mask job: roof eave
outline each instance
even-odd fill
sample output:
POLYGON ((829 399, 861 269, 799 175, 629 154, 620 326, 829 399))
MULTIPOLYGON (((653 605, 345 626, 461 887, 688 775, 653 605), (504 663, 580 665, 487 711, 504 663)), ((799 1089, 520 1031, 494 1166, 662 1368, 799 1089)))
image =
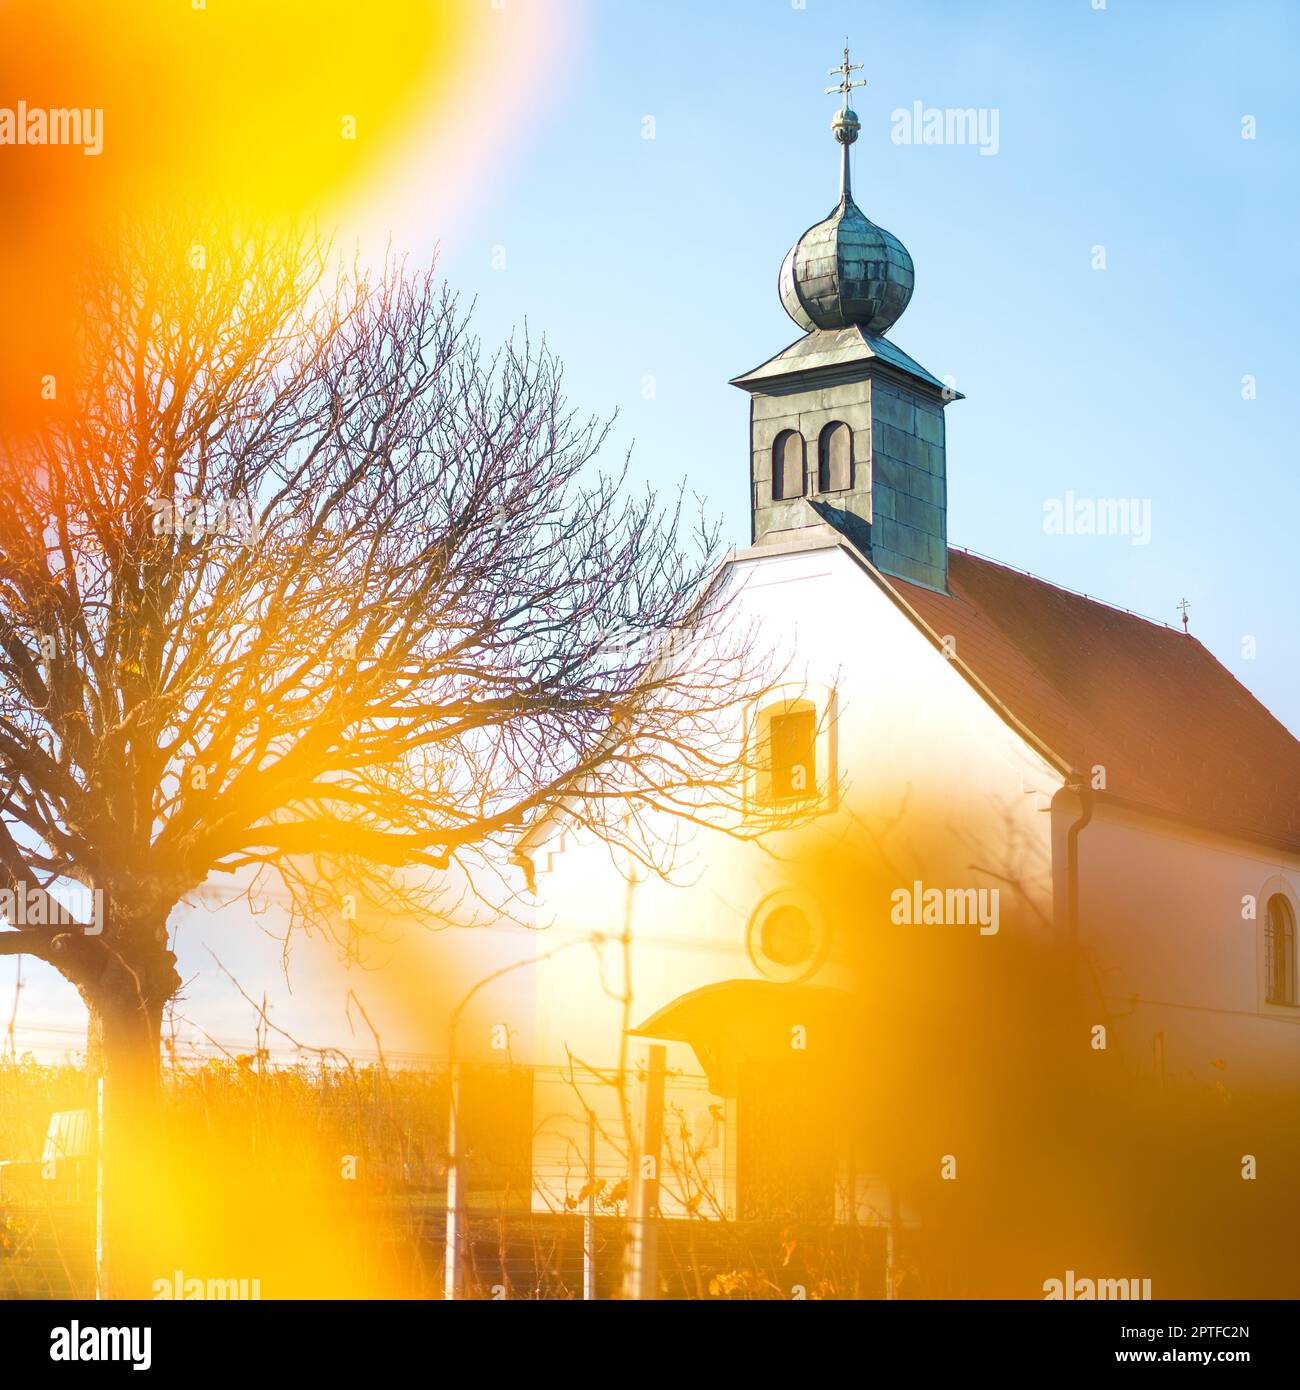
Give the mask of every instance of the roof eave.
POLYGON ((877 374, 942 400, 943 404, 964 398, 963 394, 952 389, 885 337, 867 333, 855 324, 842 329, 813 330, 747 373, 732 379, 729 383, 752 394, 759 392, 782 394, 812 386, 826 386, 877 374), (825 351, 808 352, 810 338, 819 337, 825 351))

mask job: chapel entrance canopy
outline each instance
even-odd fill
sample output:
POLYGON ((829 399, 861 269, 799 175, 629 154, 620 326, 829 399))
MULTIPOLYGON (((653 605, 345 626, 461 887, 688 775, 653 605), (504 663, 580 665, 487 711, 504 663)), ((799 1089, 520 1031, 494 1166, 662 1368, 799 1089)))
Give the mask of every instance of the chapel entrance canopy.
POLYGON ((656 1040, 687 1043, 694 1051, 714 1093, 729 1099, 737 1097, 742 1071, 755 1064, 782 1063, 798 1057, 825 1074, 849 1070, 853 1054, 851 995, 834 989, 756 980, 731 980, 710 985, 678 997, 633 1030, 634 1035, 656 1040))

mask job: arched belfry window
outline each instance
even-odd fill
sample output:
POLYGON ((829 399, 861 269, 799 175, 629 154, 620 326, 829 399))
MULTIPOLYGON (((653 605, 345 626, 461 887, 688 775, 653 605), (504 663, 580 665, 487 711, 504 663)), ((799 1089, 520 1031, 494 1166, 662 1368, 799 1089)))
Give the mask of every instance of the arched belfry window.
POLYGON ((1273 894, 1267 902, 1265 925, 1265 955, 1266 999, 1268 1003, 1293 1006, 1297 1003, 1296 980, 1296 926, 1290 903, 1283 894, 1273 894))
POLYGON ((824 427, 819 436, 819 455, 818 488, 820 492, 831 492, 847 490, 852 484, 852 432, 845 422, 832 422, 824 427))
POLYGON ((778 435, 773 445, 772 460, 772 490, 773 500, 785 500, 799 497, 804 494, 804 444, 802 436, 797 431, 785 430, 778 435))

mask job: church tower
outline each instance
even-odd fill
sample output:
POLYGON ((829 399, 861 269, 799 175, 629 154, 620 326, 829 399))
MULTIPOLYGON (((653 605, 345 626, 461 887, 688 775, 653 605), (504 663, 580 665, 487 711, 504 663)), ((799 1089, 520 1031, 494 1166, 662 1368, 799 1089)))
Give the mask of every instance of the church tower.
POLYGON ((945 404, 960 397, 883 336, 903 313, 914 289, 913 263, 907 250, 895 236, 872 223, 853 202, 848 154, 861 126, 847 102, 852 89, 866 84, 850 77, 862 64, 850 64, 846 46, 837 86, 826 89, 844 96, 831 128, 841 150, 840 200, 830 216, 807 230, 786 255, 778 278, 782 305, 806 335, 775 357, 732 383, 750 393, 752 539, 755 545, 784 543, 833 528, 856 544, 880 570, 942 592, 947 588, 945 404))

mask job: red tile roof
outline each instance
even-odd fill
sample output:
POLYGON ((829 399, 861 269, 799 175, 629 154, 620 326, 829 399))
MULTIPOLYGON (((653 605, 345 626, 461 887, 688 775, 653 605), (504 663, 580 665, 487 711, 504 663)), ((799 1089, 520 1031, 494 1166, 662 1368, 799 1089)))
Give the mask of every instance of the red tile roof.
POLYGON ((1300 743, 1194 637, 962 551, 949 551, 949 595, 943 595, 895 578, 888 581, 939 637, 954 637, 957 657, 1015 718, 1072 770, 1084 772, 1101 763, 1106 769, 1106 796, 1258 842, 1300 851, 1300 743))

